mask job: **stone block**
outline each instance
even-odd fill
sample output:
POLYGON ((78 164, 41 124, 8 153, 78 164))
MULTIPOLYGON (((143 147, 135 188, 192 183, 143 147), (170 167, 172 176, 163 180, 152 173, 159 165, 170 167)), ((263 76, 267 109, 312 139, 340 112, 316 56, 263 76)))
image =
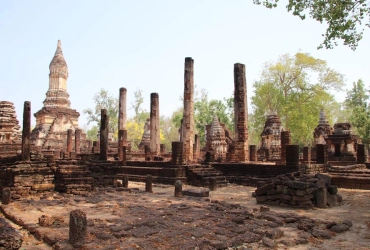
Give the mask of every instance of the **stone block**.
POLYGON ((47 184, 35 184, 32 186, 32 190, 39 191, 50 191, 54 190, 55 186, 56 185, 49 183, 45 183, 47 184))
POLYGON ((207 189, 189 189, 187 190, 183 190, 183 195, 197 197, 209 197, 209 190, 207 189))

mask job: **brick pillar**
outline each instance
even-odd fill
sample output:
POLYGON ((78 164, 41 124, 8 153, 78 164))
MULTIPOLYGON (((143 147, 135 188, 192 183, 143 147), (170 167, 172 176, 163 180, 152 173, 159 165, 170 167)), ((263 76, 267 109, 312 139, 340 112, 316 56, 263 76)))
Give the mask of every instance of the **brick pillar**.
POLYGON ((327 162, 327 153, 325 145, 321 144, 316 144, 316 160, 318 164, 326 164, 327 162))
POLYGON ((151 159, 150 155, 151 156, 150 146, 146 145, 145 144, 144 149, 145 161, 150 161, 151 159))
POLYGON ((303 149, 303 161, 308 163, 311 162, 311 148, 307 146, 306 145, 303 149))
POLYGON ((234 64, 234 113, 235 135, 235 156, 238 161, 241 162, 249 161, 248 134, 248 115, 247 96, 247 92, 245 72, 245 65, 238 63, 234 64))
POLYGON ((72 153, 73 143, 72 145, 73 141, 73 137, 72 139, 73 134, 73 130, 72 129, 68 129, 67 132, 67 146, 66 153, 68 158, 69 158, 71 151, 72 153))
POLYGON ((289 166, 299 166, 299 145, 286 145, 286 165, 289 166))
POLYGON ((184 146, 182 142, 175 141, 177 142, 172 142, 172 163, 175 165, 182 165, 184 162, 184 158, 183 156, 184 150, 183 148, 184 146))
POLYGON ((30 161, 30 139, 31 119, 31 104, 28 100, 24 102, 23 119, 22 139, 22 160, 25 161, 30 161))
POLYGON ((196 160, 200 157, 200 139, 198 134, 195 134, 194 150, 194 154, 193 159, 196 160))
POLYGON ((286 162, 286 146, 291 144, 291 138, 290 131, 282 131, 281 134, 281 153, 280 162, 281 164, 285 164, 286 162))
POLYGON ((357 163, 359 164, 363 164, 367 162, 367 157, 366 150, 367 152, 365 145, 363 144, 358 144, 357 147, 357 163))
POLYGON ((256 145, 251 145, 249 146, 250 154, 250 161, 257 161, 257 150, 256 145))
POLYGON ((100 160, 104 160, 106 161, 108 157, 108 142, 109 124, 109 117, 106 109, 102 109, 101 112, 101 116, 100 135, 100 160))
POLYGON ((126 111, 126 103, 127 89, 125 88, 120 88, 119 91, 119 113, 118 126, 118 130, 126 130, 126 122, 127 118, 126 111))
POLYGON ((81 150, 80 147, 81 149, 81 138, 82 130, 80 129, 76 129, 75 132, 75 152, 76 154, 80 154, 81 150))
POLYGON ((193 155, 194 133, 194 78, 193 80, 194 74, 194 60, 189 57, 185 58, 184 81, 184 108, 182 128, 182 134, 181 138, 184 145, 184 162, 193 162, 193 155))
POLYGON ((122 146, 121 153, 122 151, 122 159, 119 159, 123 161, 122 162, 125 166, 127 159, 126 151, 127 147, 126 146, 122 146))
POLYGON ((151 96, 150 115, 150 150, 154 155, 158 155, 160 150, 160 135, 159 118, 160 120, 159 113, 159 97, 158 93, 151 93, 150 98, 151 96))
POLYGON ((121 130, 121 128, 118 132, 118 152, 119 160, 122 160, 123 155, 123 151, 122 150, 123 146, 127 146, 127 130, 121 130))
POLYGON ((100 141, 93 141, 92 153, 99 153, 100 151, 100 141))

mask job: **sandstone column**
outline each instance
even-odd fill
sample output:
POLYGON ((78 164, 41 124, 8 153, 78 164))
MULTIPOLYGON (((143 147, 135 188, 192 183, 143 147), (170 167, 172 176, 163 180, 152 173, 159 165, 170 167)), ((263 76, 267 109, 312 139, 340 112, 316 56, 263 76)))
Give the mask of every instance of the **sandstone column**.
POLYGON ((102 109, 101 112, 101 116, 100 135, 100 160, 104 160, 106 161, 108 157, 108 142, 109 124, 109 117, 106 109, 102 109))
POLYGON ((194 60, 190 57, 185 58, 184 82, 184 108, 182 128, 182 134, 181 138, 184 145, 184 161, 189 162, 193 161, 193 154, 194 132, 194 78, 193 80, 194 74, 194 69, 193 71, 194 64, 194 60))
POLYGON ((245 72, 245 64, 236 63, 234 66, 234 112, 235 134, 235 155, 238 161, 242 162, 249 161, 248 134, 248 117, 247 96, 247 92, 245 72))
POLYGON ((87 223, 86 214, 80 210, 78 209, 70 212, 69 229, 69 243, 75 247, 81 247, 85 242, 85 241, 87 234, 87 223))
POLYGON ((126 126, 127 116, 126 103, 127 89, 125 88, 120 88, 119 91, 119 109, 118 130, 118 156, 121 161, 123 156, 122 148, 123 146, 127 146, 127 133, 126 126))
POLYGON ((291 138, 290 131, 281 131, 281 153, 280 162, 281 164, 285 164, 286 160, 286 146, 291 144, 291 138))
POLYGON ((257 161, 257 149, 256 145, 251 145, 249 146, 250 152, 250 161, 257 161))
POLYGON ((193 148, 194 152, 194 154, 193 159, 196 160, 199 158, 200 154, 200 139, 198 134, 195 134, 194 150, 193 148))
POLYGON ((158 155, 160 150, 160 132, 159 121, 160 117, 159 116, 159 97, 158 93, 151 93, 150 117, 150 150, 153 154, 158 155))
POLYGON ((127 92, 126 88, 120 88, 119 93, 119 115, 118 126, 118 130, 125 130, 126 128, 126 121, 127 117, 126 112, 126 98, 127 92))
POLYGON ((127 146, 127 130, 122 130, 121 128, 118 132, 118 152, 119 160, 123 160, 123 147, 126 146, 127 146))
POLYGON ((70 158, 70 153, 72 152, 73 144, 72 145, 73 141, 72 138, 73 134, 73 130, 72 129, 68 129, 67 132, 67 151, 66 149, 67 153, 66 151, 67 155, 67 158, 70 158))
POLYGON ((175 188, 174 195, 176 197, 181 197, 182 195, 182 182, 180 180, 176 180, 175 184, 175 188))
POLYGON ((82 130, 80 129, 76 129, 75 132, 75 152, 76 154, 80 154, 81 140, 81 136, 82 130))
POLYGON ((31 115, 31 104, 29 101, 25 101, 24 104, 23 119, 22 138, 22 160, 25 161, 30 161, 30 143, 31 115))

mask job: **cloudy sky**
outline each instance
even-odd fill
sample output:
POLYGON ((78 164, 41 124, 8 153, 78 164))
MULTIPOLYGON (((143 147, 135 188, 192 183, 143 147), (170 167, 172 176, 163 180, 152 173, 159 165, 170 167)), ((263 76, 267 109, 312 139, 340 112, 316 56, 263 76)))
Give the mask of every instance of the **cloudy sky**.
MULTIPOLYGON (((303 21, 287 12, 284 6, 271 10, 253 4, 251 0, 200 0, 175 1, 165 0, 121 1, 67 0, 62 1, 34 0, 0 1, 0 100, 13 101, 21 124, 23 101, 31 101, 33 114, 41 108, 48 86, 49 64, 55 52, 58 39, 62 40, 62 49, 69 68, 68 89, 72 107, 81 113, 80 126, 83 127, 87 119, 82 113, 85 108, 94 107, 93 97, 102 87, 118 97, 119 87, 128 88, 128 107, 133 100, 134 90, 142 89, 145 99, 144 108, 149 109, 150 93, 155 92, 159 94, 161 115, 169 115, 182 104, 179 98, 183 92, 183 79, 184 57, 194 58, 195 83, 198 89, 207 89, 210 99, 220 99, 231 96, 233 92, 233 64, 238 62, 246 65, 248 92, 249 99, 253 94, 253 82, 258 80, 263 64, 270 61, 276 61, 281 54, 293 54, 299 51, 309 53, 313 56, 327 61, 328 65, 346 76, 347 89, 351 87, 352 82, 362 77, 368 87, 370 80, 370 29, 366 30, 357 50, 353 51, 348 47, 340 45, 332 50, 317 50, 327 25, 311 20, 303 21)), ((334 93, 339 102, 346 97, 344 93, 334 93)), ((133 114, 133 110, 129 110, 129 116, 133 114)))

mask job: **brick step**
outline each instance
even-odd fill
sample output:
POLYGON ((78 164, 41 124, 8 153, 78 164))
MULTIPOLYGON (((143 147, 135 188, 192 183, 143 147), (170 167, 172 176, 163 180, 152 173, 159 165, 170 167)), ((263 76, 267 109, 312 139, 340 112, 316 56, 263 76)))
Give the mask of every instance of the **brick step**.
POLYGON ((70 193, 72 191, 87 191, 91 190, 91 187, 93 187, 89 184, 67 184, 65 185, 61 185, 56 188, 57 191, 70 193))
POLYGON ((78 182, 76 181, 85 182, 93 182, 94 178, 92 177, 82 177, 78 178, 79 177, 75 178, 58 178, 57 181, 60 182, 78 182))
POLYGON ((84 165, 80 166, 82 165, 60 165, 57 171, 61 172, 76 171, 88 171, 89 169, 89 167, 84 165))
MULTIPOLYGON (((186 177, 166 177, 156 176, 152 176, 153 183, 159 183, 163 184, 174 185, 177 180, 180 180, 183 184, 187 184, 187 180, 186 177)), ((146 180, 146 176, 138 175, 131 175, 127 174, 128 179, 129 183, 130 181, 139 182, 145 182, 146 180)), ((119 179, 119 178, 120 177, 116 178, 119 179)))

